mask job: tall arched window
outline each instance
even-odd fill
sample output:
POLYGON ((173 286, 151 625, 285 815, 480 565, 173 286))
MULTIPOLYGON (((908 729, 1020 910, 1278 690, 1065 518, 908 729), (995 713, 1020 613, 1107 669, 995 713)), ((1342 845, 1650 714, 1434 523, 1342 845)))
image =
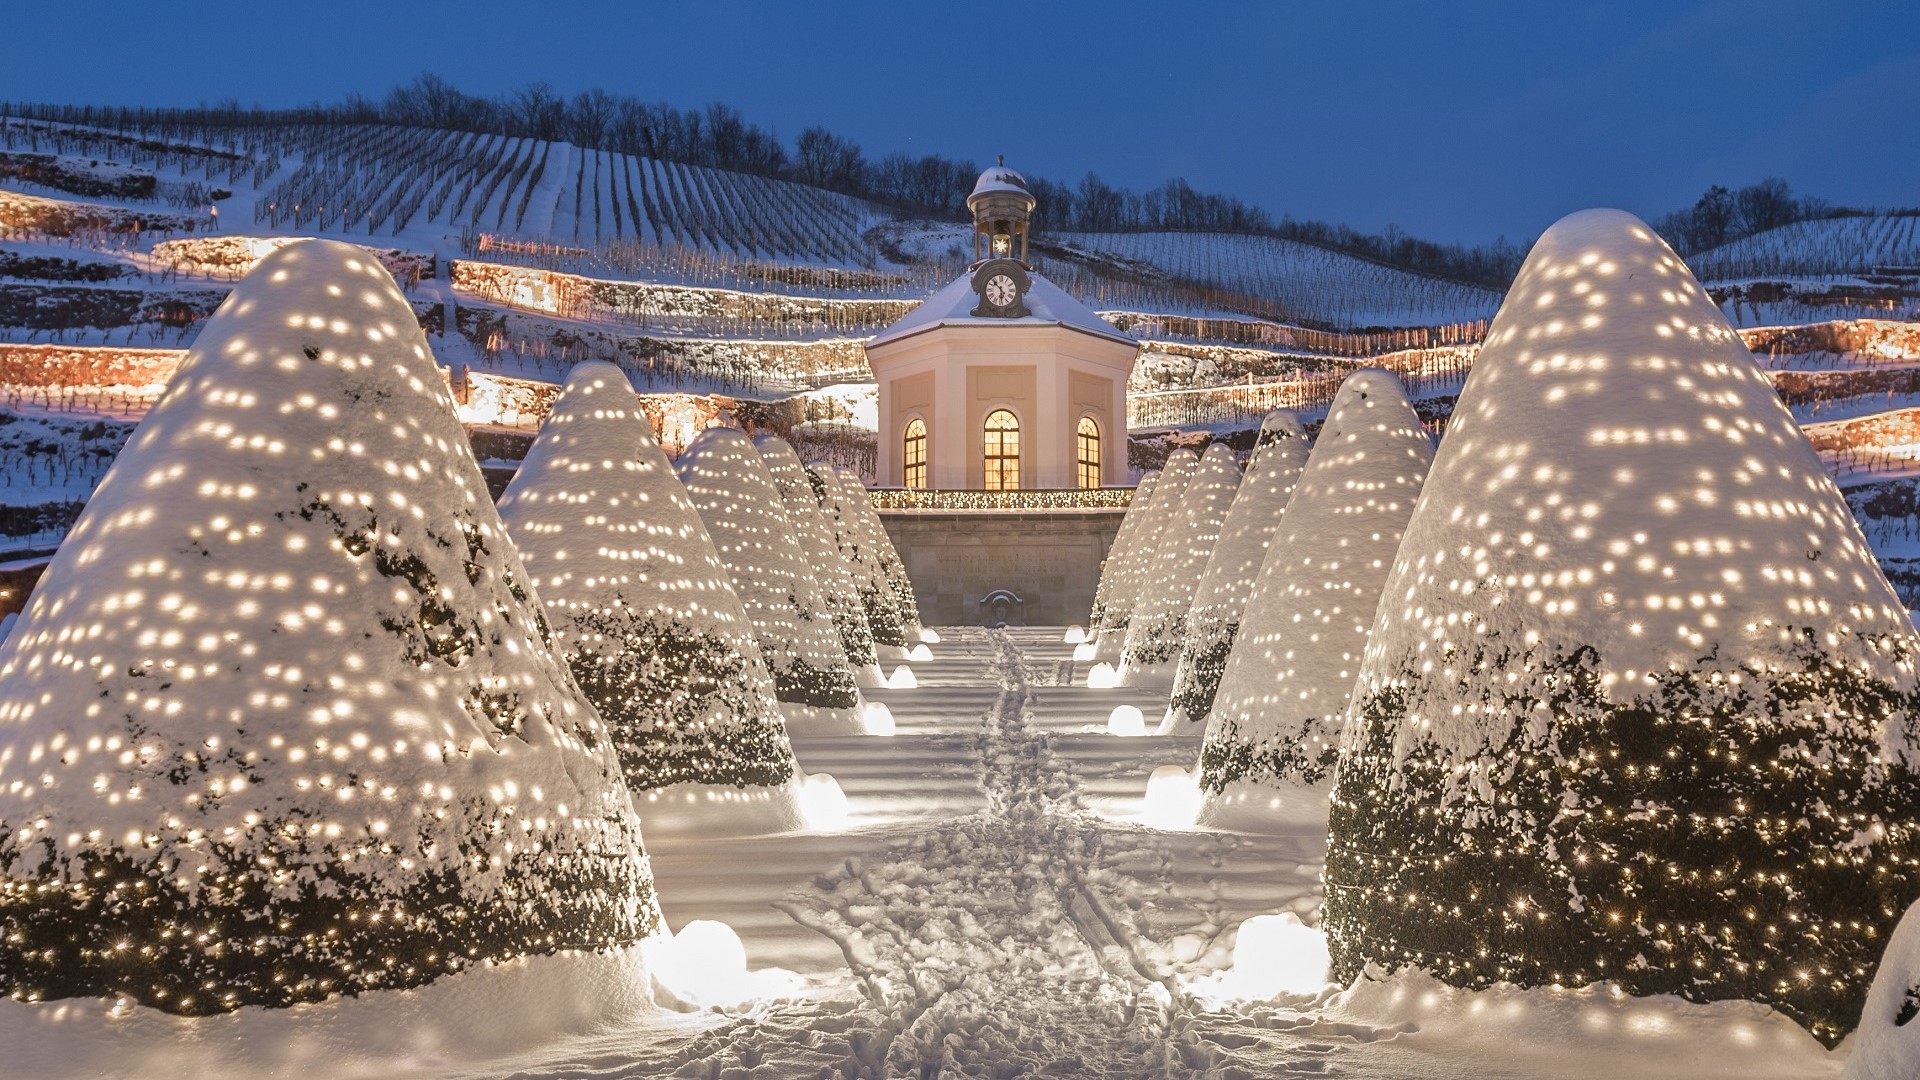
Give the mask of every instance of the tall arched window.
POLYGON ((914 417, 906 426, 903 444, 903 486, 908 489, 922 490, 927 487, 928 472, 927 455, 927 429, 923 420, 914 417))
POLYGON ((1012 412, 1002 409, 991 412, 986 418, 984 430, 984 487, 988 490, 1015 490, 1020 488, 1020 441, 1019 422, 1012 412))
POLYGON ((1098 488, 1102 486, 1101 467, 1101 448, 1099 427, 1092 417, 1084 415, 1079 421, 1076 436, 1077 481, 1080 488, 1098 488))

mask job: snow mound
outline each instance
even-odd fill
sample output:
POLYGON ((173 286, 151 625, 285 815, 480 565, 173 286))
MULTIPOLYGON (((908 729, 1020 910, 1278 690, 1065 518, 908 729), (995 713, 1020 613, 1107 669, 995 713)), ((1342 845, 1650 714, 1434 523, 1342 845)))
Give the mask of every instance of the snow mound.
POLYGON ((390 276, 356 247, 318 240, 281 247, 240 283, 204 329, 59 550, 0 656, 0 982, 17 999, 113 998, 173 1014, 197 1015, 423 985, 450 974, 557 949, 606 950, 645 939, 661 925, 640 833, 607 731, 554 652, 538 598, 497 514, 413 314, 390 276))
POLYGON ((247 1007, 216 1016, 183 1017, 91 997, 33 1005, 0 999, 0 1045, 6 1046, 8 1076, 97 1080, 102 1077, 192 1077, 196 1080, 254 1080, 268 1076, 314 1075, 334 1079, 497 1072, 500 1060, 582 1033, 632 1020, 653 1010, 652 971, 664 931, 643 943, 594 952, 570 950, 483 965, 480 973, 439 980, 430 985, 276 1008, 247 1007))
POLYGON ((1238 632, 1247 599, 1308 456, 1308 442, 1298 416, 1292 410, 1275 410, 1264 419, 1252 456, 1195 594, 1169 707, 1160 729, 1162 733, 1181 733, 1205 723, 1238 632))
POLYGON ((840 636, 847 659, 865 685, 878 685, 880 681, 877 654, 851 566, 843 557, 832 527, 828 522, 806 469, 790 444, 774 435, 761 435, 754 441, 780 494, 806 563, 815 569, 822 601, 840 636))
POLYGON ((1353 698, 1331 814, 1327 918, 1337 966, 1349 976, 1366 963, 1423 965, 1455 985, 1619 982, 1629 993, 1762 1001, 1794 1017, 1829 1046, 1853 1026, 1895 913, 1920 895, 1920 777, 1914 777, 1914 632, 1819 459, 1738 337, 1671 249, 1632 215, 1602 209, 1563 218, 1533 248, 1474 366, 1387 585, 1353 698))
POLYGON ((1851 1048, 1843 1080, 1911 1080, 1920 1061, 1920 1025, 1913 1022, 1920 1017, 1920 913, 1920 903, 1910 906, 1894 929, 1872 983, 1851 1048))
POLYGON ((1196 591, 1233 502, 1241 477, 1235 455, 1223 442, 1209 445, 1183 493, 1180 509, 1146 576, 1149 585, 1141 590, 1124 640, 1120 670, 1124 686, 1173 675, 1188 629, 1187 618, 1196 591))
POLYGON ((1114 591, 1120 570, 1132 548, 1160 472, 1155 469, 1144 474, 1135 489, 1114 540, 1104 557, 1089 620, 1079 639, 1069 643, 1084 644, 1095 640, 1111 595, 1114 591))
POLYGON ((1128 630, 1136 611, 1136 605, 1146 591, 1147 575, 1178 514, 1185 487, 1198 466, 1199 458, 1190 450, 1182 448, 1169 455, 1161 472, 1130 548, 1125 554, 1095 638, 1097 661, 1117 666, 1121 660, 1128 630))
POLYGON ((799 708, 788 711, 788 730, 813 734, 841 734, 862 732, 859 692, 837 632, 818 597, 818 583, 805 561, 778 490, 753 444, 737 429, 718 427, 703 431, 684 451, 678 463, 681 479, 732 578, 735 592, 744 605, 773 677, 777 700, 799 708))
POLYGON ((1332 764, 1339 733, 1383 586, 1432 459, 1432 442, 1396 378, 1385 372, 1365 368, 1342 383, 1254 585, 1212 709, 1201 754, 1203 787, 1212 798, 1243 784, 1259 788, 1312 784, 1323 778, 1332 764))
MULTIPOLYGON (((795 764, 771 681, 747 617, 704 526, 660 447, 627 379, 613 363, 589 362, 575 366, 498 506, 547 609, 557 649, 610 729, 629 784, 637 794, 679 784, 782 788, 793 777, 795 764)), ((646 812, 643 817, 650 830, 660 817, 646 812)))

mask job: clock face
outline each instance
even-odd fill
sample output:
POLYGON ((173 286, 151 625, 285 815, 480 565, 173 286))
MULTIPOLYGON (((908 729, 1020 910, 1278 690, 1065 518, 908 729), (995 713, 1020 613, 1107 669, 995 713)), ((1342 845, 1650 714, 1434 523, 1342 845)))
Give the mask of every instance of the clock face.
POLYGON ((1008 274, 996 274, 989 279, 985 285, 984 294, 988 302, 996 307, 1008 307, 1015 301, 1017 289, 1014 281, 1008 274))

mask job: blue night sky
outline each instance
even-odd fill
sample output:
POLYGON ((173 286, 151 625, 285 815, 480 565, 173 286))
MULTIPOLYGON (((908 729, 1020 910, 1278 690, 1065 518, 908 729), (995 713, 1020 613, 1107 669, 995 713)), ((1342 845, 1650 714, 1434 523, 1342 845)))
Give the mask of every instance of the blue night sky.
POLYGON ((469 92, 492 94, 541 79, 568 93, 592 86, 689 107, 724 100, 785 139, 816 122, 858 141, 872 158, 894 150, 990 160, 996 152, 1028 172, 1071 181, 1091 169, 1112 183, 1143 188, 1180 175, 1200 189, 1230 192, 1273 211, 1376 230, 1390 224, 1431 239, 1478 242, 1502 233, 1523 245, 1562 212, 1610 204, 1651 216, 1693 201, 1710 182, 1738 186, 1773 174, 1840 205, 1920 205, 1920 3, 1798 0, 1154 5, 1127 3, 722 3, 360 2, 281 5, 18 2, 10 5, 0 98, 117 104, 190 104, 229 97, 270 106, 334 100, 355 89, 376 97, 422 70, 434 70, 469 92), (1012 24, 1023 31, 1003 40, 982 31, 1012 24))

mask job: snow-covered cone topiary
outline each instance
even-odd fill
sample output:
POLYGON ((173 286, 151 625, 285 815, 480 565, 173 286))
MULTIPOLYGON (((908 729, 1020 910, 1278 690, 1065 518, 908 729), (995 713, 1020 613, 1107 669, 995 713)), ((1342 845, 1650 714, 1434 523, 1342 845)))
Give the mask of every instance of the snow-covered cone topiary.
POLYGON ((817 499, 834 530, 836 541, 848 565, 876 646, 903 647, 909 644, 905 619, 868 535, 865 518, 856 512, 852 498, 837 469, 829 463, 816 462, 807 466, 817 499))
POLYGON ((1144 474, 1133 492, 1119 528, 1103 560, 1094 601, 1087 625, 1091 633, 1096 633, 1103 617, 1109 596, 1114 589, 1119 570, 1138 533, 1140 525, 1160 474, 1157 469, 1144 474))
POLYGON ((1233 502, 1240 480, 1240 469, 1232 449, 1218 441, 1208 447, 1182 493, 1181 504, 1147 572, 1125 636, 1119 673, 1123 686, 1173 676, 1187 632, 1187 618, 1196 591, 1233 502))
POLYGON ((412 310, 387 272, 352 245, 305 240, 269 254, 210 319, 62 545, 0 658, 0 989, 17 1001, 106 996, 184 1016, 498 976, 476 969, 512 958, 580 949, 612 963, 661 926, 647 860, 610 736, 552 649, 540 604, 498 516, 412 310))
POLYGON ((1201 755, 1202 819, 1214 823, 1255 819, 1286 794, 1319 784, 1333 764, 1344 716, 1382 590, 1433 457, 1432 442, 1396 378, 1382 370, 1362 369, 1342 382, 1256 579, 1208 721, 1201 755))
POLYGON ((1298 417, 1292 410, 1275 410, 1264 419, 1251 459, 1195 594, 1168 709, 1160 728, 1161 734, 1183 734, 1204 727, 1240 625, 1247 599, 1308 456, 1308 442, 1298 417))
POLYGON ((853 567, 842 555, 835 532, 821 506, 811 478, 791 445, 776 435, 765 434, 753 440, 781 497, 806 563, 814 569, 822 599, 838 633, 850 665, 862 686, 881 686, 884 682, 859 589, 853 578, 853 567))
POLYGON ((1338 974, 1346 979, 1368 964, 1423 967, 1455 985, 1615 982, 1631 994, 1762 1001, 1794 1017, 1829 1046, 1855 1025, 1895 919, 1920 893, 1920 777, 1915 776, 1913 630, 1818 456, 1715 304, 1655 232, 1622 211, 1587 211, 1560 220, 1533 247, 1480 352, 1392 571, 1355 692, 1332 806, 1326 920, 1338 974))
POLYGON ((1890 936, 1871 984, 1847 1058, 1843 1080, 1912 1080, 1920 1056, 1920 992, 1920 906, 1920 902, 1909 907, 1890 936))
POLYGON ((839 636, 819 597, 817 581, 805 562, 780 495, 761 458, 744 432, 717 426, 703 432, 685 449, 678 462, 679 475, 732 578, 736 595, 743 602, 768 665, 791 732, 806 734, 860 733, 864 730, 861 698, 839 636))
POLYGON ((1178 512, 1186 485, 1198 465, 1199 457, 1185 448, 1173 451, 1167 458, 1130 548, 1124 555, 1098 629, 1094 662, 1118 665, 1137 601, 1143 591, 1147 571, 1172 528, 1171 521, 1178 512))
POLYGON ((853 514, 860 520, 862 530, 875 554, 893 608, 898 611, 904 634, 909 644, 919 641, 922 629, 915 594, 904 564, 876 510, 872 507, 867 490, 854 472, 842 466, 835 466, 836 471, 853 514))
POLYGON ((556 649, 606 723, 649 831, 668 821, 676 807, 700 807, 702 825, 765 831, 800 824, 794 760, 769 675, 746 614, 700 518, 660 447, 627 379, 613 363, 587 362, 575 367, 498 506, 549 614, 556 649))

